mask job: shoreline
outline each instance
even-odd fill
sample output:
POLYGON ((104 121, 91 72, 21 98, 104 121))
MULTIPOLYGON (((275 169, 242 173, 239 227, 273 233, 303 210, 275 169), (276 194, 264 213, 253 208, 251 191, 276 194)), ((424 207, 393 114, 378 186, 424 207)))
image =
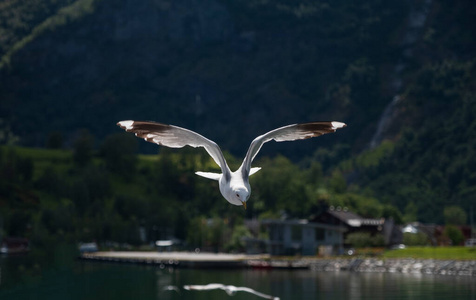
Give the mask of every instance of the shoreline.
POLYGON ((295 270, 309 269, 309 270, 330 272, 341 271, 360 273, 393 273, 460 276, 476 276, 476 260, 454 260, 395 258, 364 258, 360 257, 348 258, 288 258, 272 257, 268 255, 256 255, 212 253, 174 252, 158 252, 109 251, 101 252, 83 253, 78 259, 82 260, 96 262, 123 263, 135 264, 154 265, 161 267, 184 268, 236 268, 269 269, 276 270, 280 269, 295 270))
POLYGON ((476 260, 449 260, 427 259, 397 258, 390 258, 386 259, 376 258, 363 258, 341 259, 336 258, 334 259, 328 259, 316 260, 310 263, 311 269, 319 271, 347 271, 359 273, 398 273, 413 274, 436 275, 467 276, 476 276, 476 260))

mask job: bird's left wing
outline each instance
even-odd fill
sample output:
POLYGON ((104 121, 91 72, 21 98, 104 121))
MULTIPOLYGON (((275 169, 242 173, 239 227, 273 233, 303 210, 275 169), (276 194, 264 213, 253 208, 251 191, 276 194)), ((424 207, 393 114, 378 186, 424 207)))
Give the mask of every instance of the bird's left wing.
POLYGON ((300 140, 320 136, 324 134, 334 132, 338 129, 346 126, 346 124, 341 122, 331 121, 333 122, 316 122, 296 124, 286 126, 275 129, 255 138, 252 142, 248 150, 242 165, 243 175, 247 176, 250 171, 252 162, 261 148, 263 144, 271 140, 274 140, 278 142, 300 140))
POLYGON ((222 170, 223 174, 228 174, 230 171, 220 148, 216 143, 193 131, 176 126, 153 122, 143 121, 136 121, 128 120, 119 122, 116 124, 128 132, 133 132, 137 137, 144 138, 146 141, 173 148, 181 148, 185 146, 198 147, 203 147, 213 159, 218 164, 222 170))

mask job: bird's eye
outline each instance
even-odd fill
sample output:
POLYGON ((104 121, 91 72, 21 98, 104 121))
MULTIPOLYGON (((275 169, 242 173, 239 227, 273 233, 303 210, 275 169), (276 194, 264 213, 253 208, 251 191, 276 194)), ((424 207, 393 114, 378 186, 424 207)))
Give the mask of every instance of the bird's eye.
POLYGON ((237 192, 236 196, 239 198, 240 198, 240 196, 237 192))

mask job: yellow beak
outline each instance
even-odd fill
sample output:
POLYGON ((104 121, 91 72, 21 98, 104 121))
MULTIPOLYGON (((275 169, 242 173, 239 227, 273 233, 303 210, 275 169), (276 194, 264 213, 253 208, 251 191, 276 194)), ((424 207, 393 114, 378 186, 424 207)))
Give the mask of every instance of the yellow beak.
POLYGON ((246 211, 246 202, 244 201, 242 201, 243 206, 246 211))

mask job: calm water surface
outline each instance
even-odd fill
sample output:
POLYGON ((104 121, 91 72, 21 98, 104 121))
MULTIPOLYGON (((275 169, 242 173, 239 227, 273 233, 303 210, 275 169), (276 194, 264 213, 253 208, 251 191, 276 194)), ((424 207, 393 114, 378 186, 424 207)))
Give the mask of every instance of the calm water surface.
POLYGON ((436 276, 400 274, 360 274, 345 272, 289 271, 230 270, 216 270, 164 269, 148 266, 82 262, 71 260, 56 253, 46 258, 48 262, 39 262, 37 257, 0 257, 0 299, 81 299, 96 300, 113 299, 117 300, 134 299, 205 299, 209 300, 222 299, 238 300, 243 299, 263 299, 256 296, 240 292, 230 298, 224 291, 188 291, 182 289, 183 285, 194 284, 220 283, 253 288, 258 291, 285 299, 433 299, 476 299, 476 279, 469 277, 436 276), (168 286, 176 286, 181 289, 180 293, 163 289, 168 286))

